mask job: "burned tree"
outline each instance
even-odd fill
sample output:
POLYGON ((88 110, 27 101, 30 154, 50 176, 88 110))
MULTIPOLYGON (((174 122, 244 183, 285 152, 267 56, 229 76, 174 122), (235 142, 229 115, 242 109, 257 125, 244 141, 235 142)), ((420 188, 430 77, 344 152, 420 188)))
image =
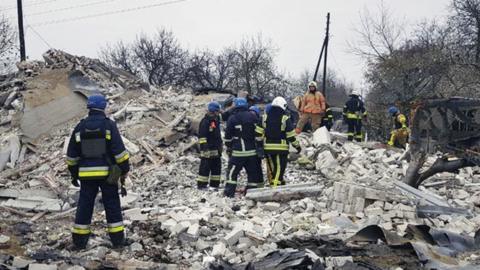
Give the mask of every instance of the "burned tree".
POLYGON ((412 112, 410 146, 411 161, 406 175, 405 182, 414 187, 418 187, 423 181, 437 173, 444 172, 455 172, 461 168, 480 165, 480 100, 476 99, 457 98, 430 100, 417 103, 412 112), (426 170, 421 171, 425 163, 428 154, 432 154, 437 152, 443 153, 442 157, 438 158, 432 166, 426 170), (453 156, 457 159, 448 159, 453 156))

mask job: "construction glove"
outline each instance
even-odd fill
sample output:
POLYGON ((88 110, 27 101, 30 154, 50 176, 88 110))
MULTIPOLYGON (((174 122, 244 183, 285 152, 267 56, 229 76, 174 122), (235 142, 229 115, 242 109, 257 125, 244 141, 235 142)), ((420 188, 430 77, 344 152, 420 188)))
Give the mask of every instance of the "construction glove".
POLYGON ((127 193, 125 186, 125 183, 127 175, 122 175, 120 179, 121 187, 121 191, 120 193, 122 197, 124 197, 128 194, 127 193))
POLYGON ((257 148, 256 151, 257 155, 260 159, 264 159, 265 157, 264 149, 260 147, 261 148, 257 148))
POLYGON ((73 176, 71 182, 73 186, 78 187, 80 186, 78 179, 74 177, 73 176))
POLYGON ((295 148, 298 154, 301 153, 302 149, 300 145, 296 146, 295 148))
POLYGON ((232 155, 232 149, 231 148, 227 148, 226 151, 227 154, 230 158, 232 155))

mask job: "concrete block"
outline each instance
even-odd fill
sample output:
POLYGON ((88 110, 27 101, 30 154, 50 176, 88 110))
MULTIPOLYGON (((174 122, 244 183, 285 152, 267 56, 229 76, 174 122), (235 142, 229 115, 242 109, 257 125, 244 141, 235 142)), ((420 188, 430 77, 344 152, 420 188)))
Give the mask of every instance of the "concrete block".
POLYGON ((280 203, 274 202, 268 202, 266 203, 261 207, 265 210, 270 211, 276 211, 280 209, 280 203))
POLYGON ((224 255, 226 251, 226 247, 225 243, 221 242, 217 242, 213 247, 211 255, 215 257, 220 257, 224 256, 224 255))
POLYGON ((234 229, 223 238, 225 239, 223 239, 228 246, 233 246, 238 242, 240 238, 245 236, 245 231, 240 229, 234 229))
POLYGON ((376 207, 368 207, 366 208, 365 208, 364 212, 366 216, 379 216, 383 215, 384 212, 382 208, 376 207))
POLYGON ((57 265, 38 264, 30 264, 28 270, 57 270, 57 265))
POLYGON ((198 223, 196 223, 192 225, 191 224, 187 231, 187 235, 188 234, 196 238, 197 236, 198 238, 199 234, 200 227, 198 223))
POLYGON ((326 144, 330 144, 331 142, 331 137, 329 132, 326 127, 322 127, 318 129, 313 133, 313 135, 312 142, 315 147, 319 147, 321 145, 326 144))
POLYGON ((12 267, 17 268, 25 268, 30 264, 34 263, 36 261, 32 260, 28 260, 21 257, 16 257, 13 259, 12 266, 12 267))
POLYGON ((340 267, 341 267, 347 263, 348 262, 353 262, 353 257, 351 256, 340 256, 336 257, 325 257, 325 263, 327 268, 334 269, 340 267))

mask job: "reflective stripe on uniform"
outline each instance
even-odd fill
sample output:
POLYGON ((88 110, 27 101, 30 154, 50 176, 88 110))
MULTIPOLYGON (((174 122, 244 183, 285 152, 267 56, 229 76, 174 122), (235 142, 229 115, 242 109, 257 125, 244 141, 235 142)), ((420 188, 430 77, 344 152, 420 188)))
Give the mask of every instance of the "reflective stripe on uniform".
POLYGON ((361 119, 361 117, 355 113, 350 113, 350 112, 346 114, 347 118, 350 119, 361 119))
POLYGON ((199 142, 198 140, 199 144, 206 144, 207 142, 207 138, 203 137, 199 138, 199 142))
POLYGON ((73 166, 77 165, 79 160, 80 160, 80 157, 72 158, 74 157, 68 157, 67 155, 66 162, 68 166, 73 166))
POLYGON ((233 180, 229 180, 224 183, 228 184, 232 184, 236 185, 237 183, 238 182, 233 180))
POLYGON ((259 134, 264 135, 265 131, 263 127, 257 126, 256 125, 255 132, 259 134))
POLYGON ((105 166, 100 166, 98 167, 80 167, 79 170, 79 176, 80 178, 87 177, 95 177, 108 176, 109 172, 109 167, 105 166))
POLYGON ((208 182, 208 177, 206 176, 198 176, 197 178, 197 182, 208 182))
POLYGON ((107 140, 111 140, 111 131, 110 130, 106 130, 106 138, 107 140))
POLYGON ((115 233, 124 231, 124 227, 123 222, 117 222, 115 223, 111 223, 107 225, 108 227, 107 231, 109 232, 107 233, 115 233))
POLYGON ((129 160, 129 154, 127 150, 126 150, 121 153, 117 155, 115 155, 116 163, 118 163, 118 164, 123 162, 127 160, 128 158, 129 160))
POLYGON ((286 129, 286 125, 287 121, 289 118, 288 116, 284 115, 282 116, 281 125, 281 130, 283 133, 286 129))
POLYGON ((211 175, 210 178, 211 181, 220 181, 221 180, 221 176, 219 175, 211 175))
POLYGON ((72 233, 77 234, 86 235, 84 234, 89 234, 91 233, 90 226, 88 225, 78 224, 74 224, 72 231, 72 233))
POLYGON ((296 134, 295 130, 294 130, 287 132, 286 135, 287 138, 295 137, 296 135, 296 134))
POLYGON ((289 149, 289 148, 288 144, 271 144, 267 143, 264 145, 264 149, 267 150, 275 150, 288 151, 289 149))
POLYGON ((80 132, 76 132, 78 133, 75 133, 75 139, 78 144, 81 140, 80 132))
POLYGON ((233 150, 232 155, 232 156, 237 157, 246 157, 255 156, 256 154, 256 150, 249 150, 245 151, 233 150))
POLYGON ((259 185, 259 183, 249 182, 248 181, 247 186, 252 187, 258 187, 259 185))

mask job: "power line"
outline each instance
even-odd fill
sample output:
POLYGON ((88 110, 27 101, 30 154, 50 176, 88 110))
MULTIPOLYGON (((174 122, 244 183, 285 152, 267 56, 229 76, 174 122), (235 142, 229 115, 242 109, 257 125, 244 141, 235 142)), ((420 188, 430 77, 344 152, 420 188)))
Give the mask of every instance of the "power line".
MULTIPOLYGON (((53 2, 60 1, 62 0, 47 0, 43 1, 31 2, 24 5, 23 7, 26 7, 37 6, 50 3, 53 2)), ((2 9, 0 9, 0 13, 1 12, 9 10, 15 9, 18 7, 16 6, 12 6, 2 9)))
POLYGON ((39 15, 46 14, 63 11, 79 8, 81 8, 91 6, 98 5, 111 2, 117 1, 119 0, 102 0, 104 1, 88 2, 83 4, 70 6, 62 8, 54 9, 43 11, 27 14, 24 16, 30 17, 39 15))
POLYGON ((160 3, 134 7, 132 8, 120 9, 120 10, 104 12, 90 15, 67 18, 56 20, 55 20, 40 22, 33 25, 37 26, 42 26, 67 22, 77 21, 80 20, 104 16, 118 14, 145 9, 154 7, 163 6, 189 1, 190 0, 172 0, 174 1, 169 1, 160 3))
POLYGON ((35 34, 39 37, 40 40, 46 44, 49 49, 53 48, 54 47, 50 45, 42 35, 40 35, 40 33, 35 30, 31 25, 27 25, 27 28, 30 28, 34 33, 35 34))

